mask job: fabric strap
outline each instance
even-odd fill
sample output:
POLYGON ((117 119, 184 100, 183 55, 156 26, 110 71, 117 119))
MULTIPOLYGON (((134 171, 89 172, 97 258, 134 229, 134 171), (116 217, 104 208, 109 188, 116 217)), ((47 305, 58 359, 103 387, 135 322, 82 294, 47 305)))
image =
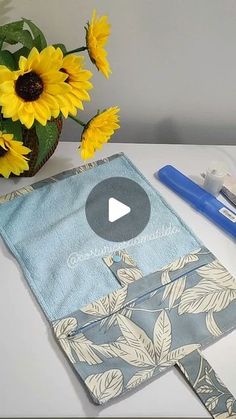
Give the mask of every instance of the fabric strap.
POLYGON ((123 286, 128 285, 133 282, 143 277, 143 274, 141 270, 138 266, 136 262, 126 250, 119 250, 109 255, 104 257, 103 260, 107 266, 111 271, 114 275, 122 287, 123 286))
POLYGON ((235 398, 220 379, 214 370, 198 349, 194 351, 176 363, 177 367, 182 373, 213 418, 220 419, 228 418, 235 419, 236 417, 236 407, 235 398))

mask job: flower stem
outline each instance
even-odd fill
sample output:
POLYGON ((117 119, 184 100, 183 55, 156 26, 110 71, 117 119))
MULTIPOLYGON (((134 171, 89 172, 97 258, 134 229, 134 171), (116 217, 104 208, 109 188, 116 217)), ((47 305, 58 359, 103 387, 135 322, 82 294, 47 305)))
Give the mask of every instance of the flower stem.
POLYGON ((69 117, 73 120, 79 124, 84 127, 86 126, 86 123, 85 123, 76 117, 73 116, 69 114, 69 117))
POLYGON ((87 47, 86 46, 82 46, 84 47, 77 48, 66 52, 65 55, 65 56, 70 54, 83 51, 87 50, 87 47))

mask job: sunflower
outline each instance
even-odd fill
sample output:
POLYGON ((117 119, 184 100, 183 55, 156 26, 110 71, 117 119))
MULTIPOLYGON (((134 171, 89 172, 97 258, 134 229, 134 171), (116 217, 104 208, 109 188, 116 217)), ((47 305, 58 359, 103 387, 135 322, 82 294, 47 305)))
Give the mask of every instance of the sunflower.
POLYGON ((67 118, 69 113, 75 116, 78 108, 83 110, 82 100, 90 101, 90 97, 87 91, 93 87, 89 80, 92 76, 92 73, 84 68, 84 57, 80 56, 72 55, 68 55, 63 58, 62 66, 60 71, 66 75, 65 82, 72 88, 68 92, 63 95, 59 95, 57 99, 58 99, 61 111, 65 118, 67 118))
POLYGON ((55 48, 52 46, 48 46, 39 53, 35 47, 31 50, 28 58, 21 56, 19 60, 19 70, 15 71, 11 71, 5 66, 0 66, 0 104, 2 107, 2 113, 5 118, 12 118, 13 121, 20 120, 27 128, 31 128, 35 119, 43 125, 46 125, 47 121, 51 119, 52 115, 57 117, 60 111, 56 95, 65 94, 70 90, 69 84, 64 82, 68 76, 64 73, 59 71, 62 65, 63 54, 60 48, 55 48))
POLYGON ((16 174, 14 175, 19 175, 26 170, 29 170, 29 166, 27 160, 28 160, 25 155, 29 154, 31 150, 27 147, 23 146, 22 142, 13 139, 13 134, 5 134, 0 131, 0 174, 6 178, 8 178, 11 173, 16 174))
POLYGON ((108 22, 108 16, 96 17, 96 11, 94 11, 92 17, 91 22, 88 22, 88 26, 86 29, 86 44, 91 61, 96 65, 97 69, 101 71, 107 79, 111 72, 110 64, 107 59, 107 52, 104 48, 107 42, 107 40, 110 34, 110 26, 111 26, 108 22))
POLYGON ((120 128, 119 123, 119 114, 118 116, 119 108, 117 107, 112 107, 98 114, 89 121, 84 128, 81 138, 82 143, 80 148, 81 152, 81 156, 83 160, 93 157, 96 150, 101 149, 104 143, 108 142, 114 131, 120 128))

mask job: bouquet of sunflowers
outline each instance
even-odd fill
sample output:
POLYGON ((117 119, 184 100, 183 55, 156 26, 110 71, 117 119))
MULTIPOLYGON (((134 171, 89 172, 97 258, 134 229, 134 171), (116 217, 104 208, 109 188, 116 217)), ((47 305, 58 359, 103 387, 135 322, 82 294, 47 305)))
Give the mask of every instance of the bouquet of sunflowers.
POLYGON ((84 67, 84 57, 80 54, 86 50, 90 59, 105 77, 109 78, 111 71, 105 46, 110 33, 110 27, 107 16, 98 17, 94 11, 91 20, 85 28, 86 32, 86 45, 72 50, 67 50, 64 44, 48 45, 43 33, 32 21, 25 19, 0 26, 0 176, 21 175, 30 176, 34 175, 56 149, 61 130, 63 118, 71 118, 82 126, 81 143, 79 150, 83 160, 93 157, 96 150, 101 148, 110 138, 119 125, 118 107, 112 107, 98 113, 86 123, 77 118, 77 110, 83 110, 83 101, 90 101, 89 91, 93 86, 91 82, 92 73, 84 67))

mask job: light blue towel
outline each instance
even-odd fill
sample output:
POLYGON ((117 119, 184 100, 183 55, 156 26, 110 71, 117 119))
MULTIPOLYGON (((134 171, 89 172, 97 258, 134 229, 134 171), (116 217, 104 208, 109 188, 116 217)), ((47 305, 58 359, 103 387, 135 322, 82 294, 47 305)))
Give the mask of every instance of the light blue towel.
POLYGON ((119 288, 120 284, 107 266, 103 263, 104 254, 100 254, 104 248, 114 249, 114 242, 110 242, 101 238, 95 234, 88 224, 85 215, 85 203, 90 192, 97 183, 103 180, 114 176, 127 177, 137 182, 148 194, 151 204, 151 214, 150 219, 146 227, 137 239, 142 236, 153 238, 135 245, 124 243, 124 248, 128 248, 129 253, 137 262, 145 276, 152 272, 200 247, 200 243, 178 217, 167 205, 161 197, 125 156, 121 155, 108 162, 81 173, 68 176, 55 183, 46 184, 26 195, 0 205, 0 232, 11 250, 18 260, 33 291, 47 316, 51 321, 62 317, 119 288), (163 226, 173 229, 174 233, 161 237, 154 238, 153 233, 163 231, 163 226), (80 258, 73 268, 73 255, 80 258), (86 254, 90 256, 86 261, 86 254))

